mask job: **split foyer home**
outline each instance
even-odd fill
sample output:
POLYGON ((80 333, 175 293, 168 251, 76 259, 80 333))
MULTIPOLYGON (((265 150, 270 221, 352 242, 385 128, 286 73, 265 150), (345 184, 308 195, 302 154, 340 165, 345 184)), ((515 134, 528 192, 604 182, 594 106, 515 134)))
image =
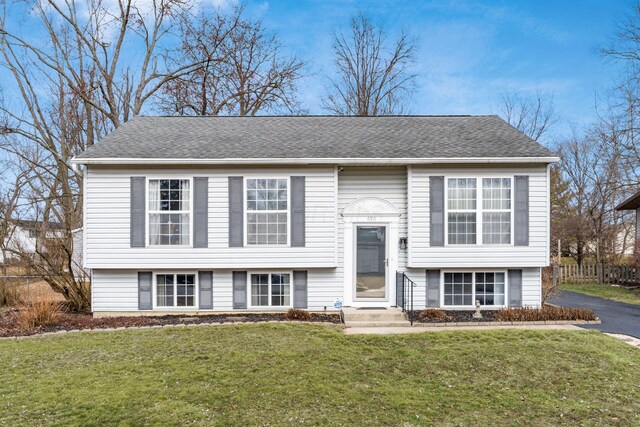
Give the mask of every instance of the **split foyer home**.
POLYGON ((296 307, 312 310, 330 310, 339 307, 394 307, 407 298, 399 282, 413 283, 414 308, 472 309, 477 301, 485 308, 512 306, 541 306, 541 268, 549 264, 549 164, 558 160, 549 151, 496 116, 408 116, 362 117, 307 116, 303 117, 136 117, 72 160, 75 167, 84 174, 84 266, 92 272, 92 309, 96 315, 143 313, 234 311, 248 310, 271 311, 296 307))

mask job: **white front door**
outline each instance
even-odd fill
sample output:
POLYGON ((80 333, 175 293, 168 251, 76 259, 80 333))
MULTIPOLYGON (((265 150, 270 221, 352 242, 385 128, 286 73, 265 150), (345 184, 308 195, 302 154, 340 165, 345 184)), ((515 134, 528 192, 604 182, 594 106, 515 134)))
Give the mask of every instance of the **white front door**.
POLYGON ((355 286, 353 290, 353 301, 358 302, 379 302, 384 303, 389 301, 387 273, 388 262, 387 253, 387 239, 388 233, 386 225, 355 225, 355 253, 354 262, 355 286))
POLYGON ((360 307, 389 307, 395 305, 395 273, 398 267, 398 230, 400 213, 389 201, 376 197, 366 197, 352 202, 343 210, 342 214, 344 222, 344 257, 343 261, 344 273, 344 292, 343 300, 345 306, 360 307))

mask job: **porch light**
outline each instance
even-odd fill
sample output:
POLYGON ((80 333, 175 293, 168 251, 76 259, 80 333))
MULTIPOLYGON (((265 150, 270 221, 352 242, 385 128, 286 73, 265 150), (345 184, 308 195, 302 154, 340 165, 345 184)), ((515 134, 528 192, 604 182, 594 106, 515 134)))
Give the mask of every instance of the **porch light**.
POLYGON ((399 245, 400 249, 405 250, 407 247, 407 237, 400 237, 399 241, 399 245))

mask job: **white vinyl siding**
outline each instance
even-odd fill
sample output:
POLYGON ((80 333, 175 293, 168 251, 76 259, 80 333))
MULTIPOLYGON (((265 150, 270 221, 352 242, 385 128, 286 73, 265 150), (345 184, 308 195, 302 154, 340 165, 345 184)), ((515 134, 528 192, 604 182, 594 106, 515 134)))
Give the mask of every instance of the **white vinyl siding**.
POLYGON ((539 267, 548 265, 548 247, 549 243, 548 222, 549 209, 547 179, 547 169, 545 165, 538 166, 467 168, 424 167, 411 166, 409 186, 411 190, 408 201, 411 208, 409 215, 409 253, 408 266, 415 268, 453 268, 460 267, 499 268, 539 267), (479 178, 512 177, 516 175, 529 175, 529 246, 500 245, 479 243, 475 245, 448 245, 444 247, 429 246, 429 179, 431 175, 450 177, 474 177, 479 178))
MULTIPOLYGON (((338 210, 340 214, 348 204, 358 199, 366 197, 378 197, 391 203, 400 211, 398 237, 407 237, 407 176, 406 167, 344 167, 342 171, 338 172, 338 210)), ((338 279, 342 287, 344 267, 343 263, 344 255, 344 220, 339 215, 337 224, 338 244, 338 279)), ((406 259, 407 249, 398 249, 398 270, 404 270, 406 266, 406 259)), ((399 244, 399 242, 389 242, 389 244, 399 244)))
POLYGON ((176 178, 208 176, 209 248, 173 247, 130 248, 130 176, 158 177, 158 169, 118 168, 90 166, 85 181, 85 225, 86 265, 93 269, 92 297, 93 309, 97 312, 136 312, 138 307, 138 271, 151 271, 155 274, 206 271, 213 271, 213 311, 233 311, 232 270, 248 271, 248 285, 251 272, 275 273, 303 269, 308 272, 308 310, 331 309, 336 299, 343 298, 344 222, 340 213, 350 202, 365 197, 378 197, 392 203, 400 212, 398 236, 408 238, 408 250, 398 249, 398 270, 403 271, 418 285, 414 288, 415 308, 424 308, 426 295, 425 269, 430 268, 446 271, 505 271, 509 268, 523 269, 522 300, 524 306, 540 306, 540 267, 547 264, 548 214, 546 166, 465 168, 429 167, 346 167, 341 171, 333 167, 247 168, 203 168, 166 170, 161 175, 176 178), (429 247, 429 175, 447 176, 449 172, 458 176, 493 177, 499 176, 530 175, 530 246, 521 247, 479 244, 453 247, 429 247), (275 177, 306 176, 306 247, 269 246, 229 248, 228 243, 228 176, 271 176, 275 177))
POLYGON ((250 269, 272 268, 276 265, 285 268, 315 268, 336 266, 336 190, 335 171, 333 167, 253 168, 218 168, 196 169, 169 169, 162 172, 163 178, 197 176, 208 177, 208 213, 208 248, 197 248, 177 246, 137 248, 130 248, 130 176, 158 177, 158 170, 109 168, 90 166, 85 184, 85 228, 86 242, 85 263, 88 268, 99 269, 109 268, 146 270, 164 268, 206 269, 227 268, 250 269), (228 176, 305 176, 306 187, 305 204, 305 222, 306 240, 305 247, 266 246, 229 247, 229 229, 228 176))
MULTIPOLYGON (((138 312, 138 270, 111 270, 94 270, 92 286, 92 311, 97 312, 138 312)), ((337 298, 342 297, 342 285, 337 279, 335 268, 307 269, 307 279, 308 309, 318 311, 331 310, 337 298)), ((196 308, 197 312, 225 311, 233 311, 233 293, 232 270, 213 270, 213 310, 201 310, 196 308)), ((194 311, 193 307, 186 307, 182 310, 178 307, 159 307, 155 306, 154 311, 158 312, 185 311, 194 311)), ((175 274, 177 271, 156 270, 153 274, 175 274)), ((289 285, 290 301, 288 307, 293 303, 293 285, 289 285)), ((282 273, 282 270, 262 271, 260 273, 282 273)), ((250 286, 250 276, 253 271, 248 271, 248 285, 250 286)), ((247 295, 249 307, 251 304, 249 292, 247 295)), ((186 274, 190 274, 194 271, 185 271, 186 274)))

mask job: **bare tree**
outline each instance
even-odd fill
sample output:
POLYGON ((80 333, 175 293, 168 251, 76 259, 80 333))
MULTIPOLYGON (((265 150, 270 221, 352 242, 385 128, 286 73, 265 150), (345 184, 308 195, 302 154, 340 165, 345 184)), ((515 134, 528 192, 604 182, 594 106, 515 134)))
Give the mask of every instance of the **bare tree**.
POLYGON ((201 13, 193 20, 184 20, 180 28, 181 43, 168 58, 175 68, 183 64, 202 63, 201 67, 175 79, 165 85, 159 97, 163 110, 170 114, 193 115, 217 115, 221 114, 254 115, 260 112, 271 112, 283 110, 290 113, 299 111, 296 83, 302 76, 303 63, 294 56, 287 55, 276 35, 268 33, 260 21, 252 21, 243 17, 243 7, 237 7, 229 15, 201 13))
POLYGON ((616 250, 618 235, 622 227, 615 212, 615 206, 620 197, 620 174, 619 165, 620 153, 608 139, 617 134, 607 128, 605 124, 598 124, 583 136, 575 136, 563 144, 559 151, 562 158, 562 171, 567 180, 571 196, 570 205, 565 217, 561 219, 563 228, 563 250, 570 254, 580 266, 587 256, 594 256, 598 265, 605 261, 616 261, 619 255, 616 250))
POLYGON ((508 122, 522 132, 534 140, 539 141, 552 127, 558 123, 559 119, 557 112, 555 109, 552 96, 544 96, 540 92, 536 92, 534 96, 528 97, 521 93, 506 93, 502 94, 502 102, 500 114, 508 122))
POLYGON ((416 43, 405 33, 401 33, 397 39, 389 45, 386 34, 381 27, 375 25, 363 15, 351 18, 349 32, 346 36, 341 30, 332 32, 333 42, 334 60, 336 68, 336 77, 330 79, 326 95, 322 101, 323 108, 335 114, 344 115, 371 116, 397 114, 403 113, 415 82, 416 74, 410 71, 415 59, 416 43))
POLYGON ((0 2, 0 63, 5 69, 18 96, 0 105, 0 147, 13 158, 24 179, 22 198, 29 206, 22 214, 41 221, 44 236, 50 231, 50 223, 60 224, 64 231, 38 248, 39 264, 33 266, 54 289, 65 296, 74 309, 89 310, 90 298, 86 290, 85 278, 74 269, 72 230, 82 225, 82 174, 76 173, 69 165, 69 159, 142 110, 146 102, 167 82, 202 65, 191 63, 170 70, 161 68, 159 45, 188 5, 182 0, 119 0, 112 2, 101 0, 35 0, 26 5, 37 38, 23 37, 19 26, 8 18, 6 1, 0 2), (135 64, 130 60, 132 48, 137 52, 135 64))

